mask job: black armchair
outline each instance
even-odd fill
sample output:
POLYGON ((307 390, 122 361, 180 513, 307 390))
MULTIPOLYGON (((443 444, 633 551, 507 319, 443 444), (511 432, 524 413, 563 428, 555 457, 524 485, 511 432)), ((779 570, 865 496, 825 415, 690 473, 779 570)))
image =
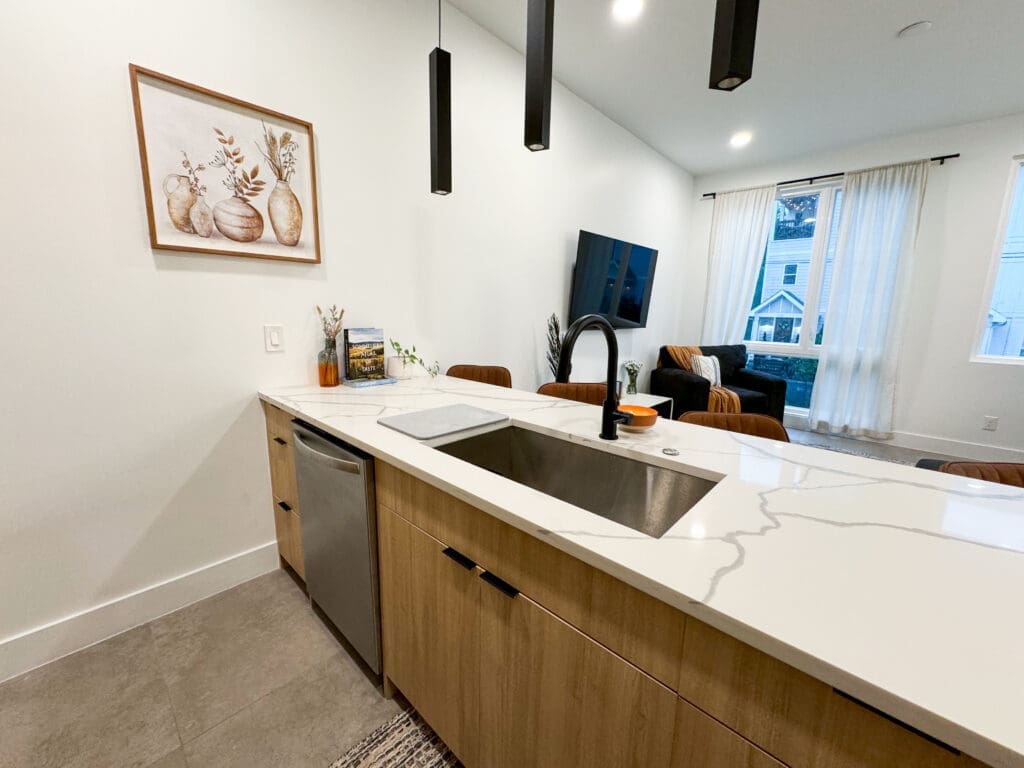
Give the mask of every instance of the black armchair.
MULTIPOLYGON (((702 355, 718 357, 722 374, 722 385, 739 396, 742 412, 766 414, 783 421, 787 384, 785 379, 745 368, 747 355, 745 345, 701 346, 702 355)), ((668 353, 666 347, 661 347, 659 354, 660 367, 652 371, 650 387, 652 394, 673 398, 673 412, 677 417, 688 411, 707 411, 710 383, 707 379, 679 368, 668 353)))

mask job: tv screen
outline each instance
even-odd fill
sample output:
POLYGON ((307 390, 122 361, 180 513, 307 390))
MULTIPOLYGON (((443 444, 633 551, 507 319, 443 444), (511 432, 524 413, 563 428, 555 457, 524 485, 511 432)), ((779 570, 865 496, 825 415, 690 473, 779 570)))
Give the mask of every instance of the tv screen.
POLYGON ((616 328, 646 328, 650 298, 658 252, 654 249, 581 230, 574 273, 569 316, 570 322, 590 313, 602 315, 616 328))

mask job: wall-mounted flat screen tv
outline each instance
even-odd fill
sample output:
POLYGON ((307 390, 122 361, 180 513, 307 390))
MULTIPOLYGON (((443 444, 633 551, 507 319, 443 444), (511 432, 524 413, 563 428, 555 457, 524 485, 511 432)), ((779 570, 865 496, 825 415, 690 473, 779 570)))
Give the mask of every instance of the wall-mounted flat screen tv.
POLYGON ((646 325, 658 251, 650 248, 581 230, 573 279, 569 317, 570 322, 590 313, 602 315, 616 328, 642 328, 646 325))

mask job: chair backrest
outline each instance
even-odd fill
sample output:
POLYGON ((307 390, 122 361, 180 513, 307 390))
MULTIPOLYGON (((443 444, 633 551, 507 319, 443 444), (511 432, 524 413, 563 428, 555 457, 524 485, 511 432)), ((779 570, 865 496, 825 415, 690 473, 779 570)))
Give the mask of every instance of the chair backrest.
POLYGON ((955 462, 946 462, 937 469, 941 472, 1008 485, 1019 487, 1024 487, 1024 464, 1018 463, 995 463, 959 461, 955 462))
POLYGON ((447 372, 448 376, 509 388, 512 386, 510 370, 501 366, 483 365, 456 365, 449 368, 447 372))
POLYGON ((606 399, 607 391, 607 383, 589 383, 569 382, 565 383, 551 382, 541 386, 537 391, 540 394, 597 405, 602 405, 606 399))
POLYGON ((703 411, 690 411, 682 415, 678 420, 687 423, 786 442, 790 441, 785 427, 776 419, 766 415, 749 413, 715 413, 703 411))

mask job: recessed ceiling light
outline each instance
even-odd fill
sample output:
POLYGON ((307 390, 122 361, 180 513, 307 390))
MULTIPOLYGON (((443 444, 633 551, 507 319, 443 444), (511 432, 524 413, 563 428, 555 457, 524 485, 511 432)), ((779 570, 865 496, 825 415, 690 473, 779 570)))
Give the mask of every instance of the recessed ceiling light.
POLYGON ((644 6, 644 0, 615 0, 612 7, 612 14, 615 20, 621 23, 628 23, 636 20, 642 13, 644 6))
POLYGON ((748 131, 740 131, 733 134, 729 142, 733 148, 741 148, 747 146, 751 141, 753 137, 752 132, 748 131))
POLYGON ((933 22, 927 20, 923 20, 910 24, 899 31, 897 37, 900 38, 905 38, 925 33, 929 31, 934 27, 933 22))

